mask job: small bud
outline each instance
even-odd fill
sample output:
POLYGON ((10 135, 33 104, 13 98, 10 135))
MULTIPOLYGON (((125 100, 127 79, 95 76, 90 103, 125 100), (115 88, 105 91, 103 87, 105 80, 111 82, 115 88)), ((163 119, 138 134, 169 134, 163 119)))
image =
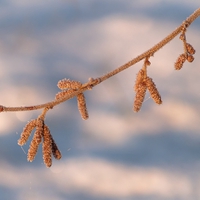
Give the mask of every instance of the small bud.
POLYGON ((194 58, 192 55, 188 55, 187 58, 188 63, 189 62, 193 62, 194 58))
POLYGON ((185 35, 186 34, 182 33, 179 38, 181 40, 185 40, 185 35))

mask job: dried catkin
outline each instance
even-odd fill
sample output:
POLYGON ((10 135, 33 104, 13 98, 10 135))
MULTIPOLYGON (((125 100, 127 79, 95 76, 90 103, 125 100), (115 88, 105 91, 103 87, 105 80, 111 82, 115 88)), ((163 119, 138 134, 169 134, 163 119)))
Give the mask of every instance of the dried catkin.
POLYGON ((37 131, 34 133, 34 135, 32 141, 31 141, 27 156, 27 160, 31 162, 33 161, 37 153, 38 148, 40 143, 37 142, 40 140, 41 142, 42 138, 42 135, 39 135, 37 131), (41 138, 39 140, 38 139, 40 136, 41 138))
POLYGON ((155 84, 151 78, 147 77, 145 80, 147 88, 148 89, 152 99, 153 99, 155 103, 159 104, 163 104, 162 103, 161 97, 157 89, 155 84))
POLYGON ((37 119, 36 133, 35 131, 36 142, 39 144, 41 143, 42 138, 44 130, 44 120, 40 118, 37 119))
POLYGON ((186 55, 185 54, 181 54, 178 58, 176 62, 175 61, 175 65, 174 65, 176 70, 180 70, 181 69, 183 65, 186 60, 186 55))
POLYGON ((191 44, 187 43, 186 44, 186 48, 188 53, 192 55, 195 54, 195 50, 191 44))
POLYGON ((54 157, 59 160, 59 158, 60 160, 62 156, 61 153, 58 148, 50 132, 50 130, 48 126, 44 125, 44 130, 45 134, 47 131, 50 136, 51 142, 51 151, 54 157))
POLYGON ((140 109, 144 100, 145 95, 147 88, 146 84, 144 82, 140 83, 137 87, 137 89, 134 102, 133 109, 135 112, 138 112, 140 109))
POLYGON ((61 159, 62 156, 61 153, 58 148, 53 138, 52 139, 52 153, 56 160, 57 158, 58 160, 61 159))
POLYGON ((35 119, 27 123, 23 130, 23 133, 22 131, 21 136, 19 140, 18 141, 18 145, 22 146, 26 143, 29 138, 31 134, 31 133, 36 126, 36 124, 37 120, 35 119))
POLYGON ((57 100, 64 98, 68 95, 72 94, 74 91, 75 90, 70 89, 69 90, 65 90, 57 93, 55 97, 56 101, 57 100))
POLYGON ((134 84, 134 89, 136 92, 138 88, 142 81, 143 81, 144 77, 144 70, 142 69, 140 69, 136 77, 135 86, 134 84))
POLYGON ((58 88, 62 89, 60 90, 67 89, 79 89, 82 85, 80 82, 71 80, 69 79, 63 79, 57 82, 59 83, 57 84, 58 88))
POLYGON ((83 93, 81 93, 77 95, 77 100, 78 108, 82 118, 83 119, 85 120, 88 119, 89 116, 87 110, 86 104, 85 97, 83 93))
POLYGON ((48 127, 46 125, 44 128, 43 144, 42 146, 43 150, 43 160, 46 166, 49 167, 52 165, 52 160, 51 156, 52 150, 52 141, 50 132, 48 127))

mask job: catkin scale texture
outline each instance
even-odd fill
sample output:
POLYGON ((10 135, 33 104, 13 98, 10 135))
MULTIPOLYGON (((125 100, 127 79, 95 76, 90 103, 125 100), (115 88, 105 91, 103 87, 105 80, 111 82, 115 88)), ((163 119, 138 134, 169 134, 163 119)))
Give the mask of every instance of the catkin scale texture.
POLYGON ((151 78, 147 77, 146 79, 146 83, 147 89, 148 89, 152 99, 154 100, 154 102, 158 104, 162 104, 161 96, 160 95, 157 89, 155 84, 151 78))
POLYGON ((133 108, 134 111, 137 112, 139 111, 141 107, 144 100, 145 95, 147 88, 146 84, 143 82, 141 83, 137 86, 137 91, 135 97, 133 108))
POLYGON ((86 118, 87 120, 89 116, 87 110, 86 104, 85 97, 83 93, 81 93, 77 95, 77 99, 78 109, 81 115, 82 119, 86 120, 86 118))
POLYGON ((43 160, 46 166, 49 167, 52 165, 52 160, 51 156, 52 150, 52 144, 51 135, 48 127, 46 125, 44 128, 43 144, 42 146, 43 150, 43 160))
POLYGON ((62 90, 65 89, 79 89, 82 85, 80 82, 71 80, 69 79, 63 79, 57 82, 59 83, 57 84, 58 88, 62 90))
POLYGON ((18 141, 18 145, 22 146, 26 143, 29 138, 31 134, 31 133, 36 126, 36 124, 37 120, 35 119, 27 123, 23 130, 23 133, 22 131, 21 136, 19 140, 18 141))
POLYGON ((177 70, 180 70, 181 69, 183 65, 186 60, 186 55, 185 54, 181 54, 181 56, 180 54, 176 61, 174 67, 175 65, 175 69, 177 70))
POLYGON ((42 138, 42 135, 38 134, 38 132, 36 131, 30 144, 30 145, 27 156, 27 160, 31 162, 33 161, 37 153, 38 148, 40 143, 38 143, 38 138, 41 137, 40 140, 41 142, 42 138))
POLYGON ((134 89, 136 92, 138 88, 142 81, 143 81, 144 77, 144 70, 142 69, 140 69, 136 77, 135 86, 134 84, 134 89))
POLYGON ((72 94, 74 91, 75 90, 70 89, 68 90, 64 90, 60 92, 57 93, 55 97, 56 101, 57 100, 64 98, 68 95, 72 94))

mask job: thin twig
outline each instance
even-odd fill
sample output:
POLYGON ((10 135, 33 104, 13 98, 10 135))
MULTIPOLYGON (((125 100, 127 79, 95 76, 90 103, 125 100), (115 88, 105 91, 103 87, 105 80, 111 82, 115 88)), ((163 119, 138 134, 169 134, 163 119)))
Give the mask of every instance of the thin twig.
POLYGON ((4 112, 23 111, 27 111, 41 109, 46 107, 49 108, 53 108, 53 107, 78 95, 78 94, 90 89, 111 77, 130 67, 140 61, 147 57, 153 56, 156 52, 168 43, 178 35, 183 29, 187 28, 192 24, 194 20, 200 16, 200 8, 198 8, 195 12, 188 17, 183 23, 170 34, 168 36, 158 43, 151 48, 135 58, 121 66, 114 70, 98 78, 94 79, 91 80, 82 85, 82 87, 72 93, 61 99, 51 101, 43 104, 30 106, 12 107, 10 107, 0 106, 0 112, 4 112))

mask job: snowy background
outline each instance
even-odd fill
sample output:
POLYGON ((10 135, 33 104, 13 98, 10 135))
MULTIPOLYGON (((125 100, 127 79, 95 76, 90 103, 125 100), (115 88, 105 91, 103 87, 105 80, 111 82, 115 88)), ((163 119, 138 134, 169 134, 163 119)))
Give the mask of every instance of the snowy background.
MULTIPOLYGON (((48 112, 46 122, 63 156, 60 161, 54 160, 51 168, 47 169, 43 163, 41 149, 32 163, 27 162, 26 157, 30 141, 22 148, 16 144, 20 134, 28 120, 36 118, 42 111, 7 113, 0 113, 0 200, 14 199, 19 200, 130 200, 195 200, 200 199, 200 98, 199 88, 200 82, 199 76, 200 70, 200 19, 197 19, 190 27, 187 32, 187 39, 196 49, 195 59, 193 63, 186 63, 181 71, 175 71, 173 65, 179 54, 183 53, 182 44, 178 37, 163 48, 150 59, 149 75, 153 78, 162 96, 163 105, 157 106, 146 94, 146 99, 140 112, 135 114, 132 110, 134 96, 133 87, 135 80, 135 76, 143 63, 141 62, 99 85, 92 90, 85 92, 90 119, 84 122, 79 115, 75 99, 70 100, 48 112)), ((59 80, 65 78, 86 82, 90 76, 95 78, 104 74, 127 62, 160 41, 178 26, 200 5, 198 0, 187 1, 183 0, 149 0, 134 1, 128 0, 103 0, 99 1, 85 0, 49 0, 43 1, 35 0, 31 2, 23 0, 0 0, 0 104, 6 106, 34 105, 51 101, 59 90, 56 85, 59 80)))

